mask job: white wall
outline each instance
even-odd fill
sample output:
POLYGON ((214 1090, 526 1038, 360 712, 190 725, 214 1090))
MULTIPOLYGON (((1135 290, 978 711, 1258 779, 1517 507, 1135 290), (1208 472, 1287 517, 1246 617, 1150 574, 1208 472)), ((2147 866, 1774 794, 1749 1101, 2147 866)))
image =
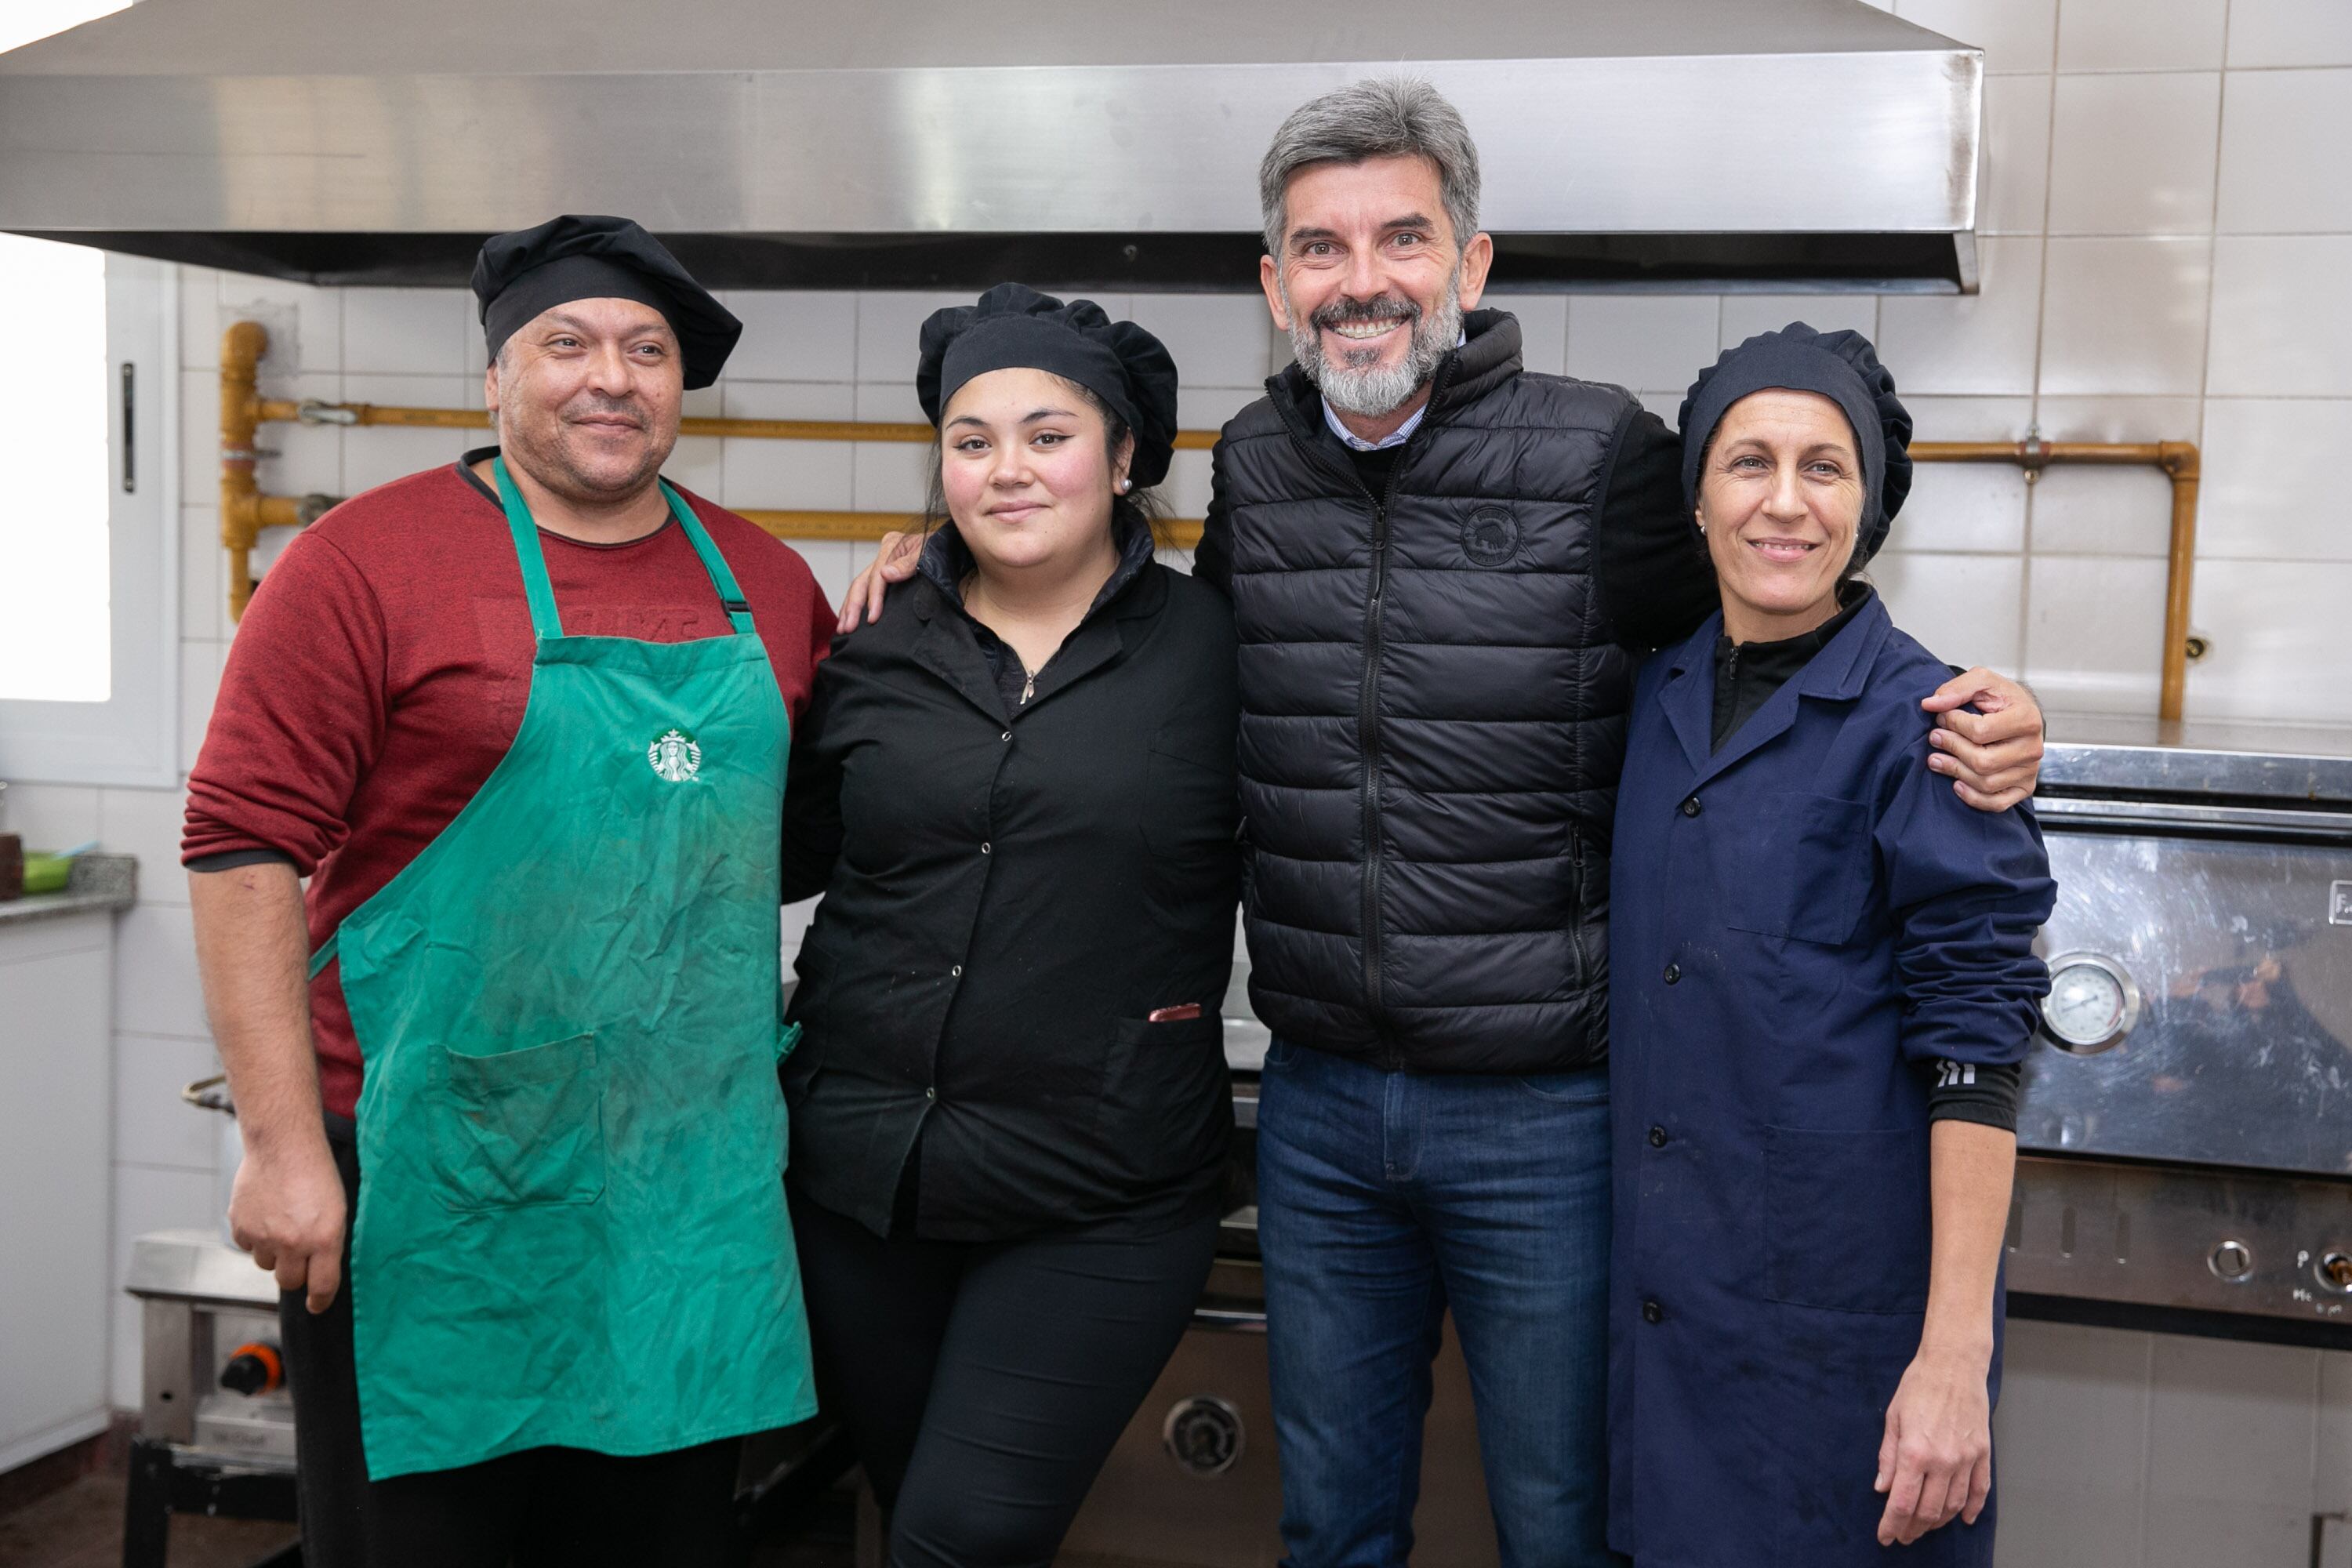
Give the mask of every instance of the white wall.
MULTIPOLYGON (((1624 382, 1671 419, 1685 384, 1721 347, 1793 318, 1873 331, 1928 438, 2179 439, 2203 442, 2207 473, 2194 622, 2214 651, 2189 672, 2189 713, 2352 722, 2336 625, 2352 595, 2352 509, 2334 471, 2352 442, 2352 12, 2346 0, 1894 0, 1896 13, 1989 49, 1982 294, 1972 298, 1515 296, 1532 367, 1624 382)), ((2228 1563, 2299 1568, 2307 1559, 2311 1513, 2352 1505, 2352 1357, 2019 1324, 2003 1418, 2004 1564, 2228 1563)), ((2033 488, 2010 468, 1927 467, 1876 574, 1902 621, 1946 657, 2024 670, 2053 706, 2153 710, 2168 492, 2154 473, 2058 470, 2033 488)), ((262 320, 275 339, 262 373, 266 394, 447 406, 478 404, 480 353, 468 296, 456 290, 320 289, 190 269, 184 285, 185 752, 197 746, 229 638, 215 512, 217 336, 230 320, 262 320)), ((174 849, 179 801, 171 793, 24 786, 9 794, 12 825, 38 845, 97 838, 142 857, 142 901, 123 921, 117 1013, 116 1237, 215 1219, 211 1120, 176 1103, 179 1085, 211 1069, 174 849)), ((730 297, 750 328, 724 384, 689 398, 690 413, 911 421, 915 326, 949 295, 761 293, 730 297)), ((705 440, 682 442, 671 475, 726 505, 911 510, 921 502, 920 447, 705 440)), ((1103 297, 1165 335, 1183 369, 1186 426, 1221 423, 1286 355, 1254 295, 1103 297)), ((263 427, 265 490, 346 494, 457 456, 475 433, 263 427)), ((1180 516, 1205 508, 1207 454, 1180 453, 1169 489, 1180 516)), ((126 1302, 116 1312, 115 1398, 136 1403, 136 1321, 126 1302)), ((827 593, 838 595, 864 546, 803 545, 827 593)))

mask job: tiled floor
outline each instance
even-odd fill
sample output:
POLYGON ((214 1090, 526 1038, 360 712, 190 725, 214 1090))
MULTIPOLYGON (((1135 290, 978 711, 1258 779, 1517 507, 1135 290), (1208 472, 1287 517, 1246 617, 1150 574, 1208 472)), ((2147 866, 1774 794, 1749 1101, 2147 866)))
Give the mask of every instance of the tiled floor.
MULTIPOLYGON (((0 1563, 14 1568, 120 1568, 125 1481, 118 1476, 87 1476, 67 1487, 0 1519, 0 1563)), ((245 1568, 294 1539, 295 1529, 286 1524, 177 1516, 173 1521, 169 1552, 169 1568, 245 1568)))
MULTIPOLYGON (((0 1563, 9 1568, 120 1568, 124 1483, 121 1477, 90 1475, 0 1519, 0 1563)), ((172 1526, 168 1568, 245 1568, 291 1542, 296 1531, 283 1524, 175 1516, 172 1526)), ((853 1515, 849 1495, 841 1492, 824 1499, 800 1530, 788 1538, 757 1544, 745 1568, 850 1568, 853 1555, 853 1515)))

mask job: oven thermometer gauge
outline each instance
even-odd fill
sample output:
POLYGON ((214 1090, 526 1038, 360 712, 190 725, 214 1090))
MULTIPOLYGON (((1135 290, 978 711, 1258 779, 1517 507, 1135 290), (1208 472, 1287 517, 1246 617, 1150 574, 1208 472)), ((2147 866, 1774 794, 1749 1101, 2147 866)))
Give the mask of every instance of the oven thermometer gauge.
POLYGON ((2120 964, 2099 953, 2077 951, 2050 960, 2051 988, 2042 1004, 2044 1029, 2057 1047, 2076 1054, 2095 1054, 2118 1046, 2138 1019, 2140 997, 2137 984, 2120 964))

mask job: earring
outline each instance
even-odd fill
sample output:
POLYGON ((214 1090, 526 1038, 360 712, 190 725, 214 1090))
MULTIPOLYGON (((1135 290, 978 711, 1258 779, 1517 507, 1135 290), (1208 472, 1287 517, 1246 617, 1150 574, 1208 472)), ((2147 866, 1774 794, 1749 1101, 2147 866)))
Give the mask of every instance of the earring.
POLYGON ((1131 480, 1126 478, 1121 478, 1117 483, 1117 489, 1118 492, 1124 494, 1131 489, 1131 480))

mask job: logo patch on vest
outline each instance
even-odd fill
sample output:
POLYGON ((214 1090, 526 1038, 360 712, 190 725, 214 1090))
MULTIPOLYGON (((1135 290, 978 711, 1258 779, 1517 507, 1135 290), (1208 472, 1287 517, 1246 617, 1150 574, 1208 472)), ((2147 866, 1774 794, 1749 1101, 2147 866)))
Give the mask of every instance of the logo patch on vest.
POLYGON ((701 749, 693 735, 672 727, 652 742, 646 752, 648 764, 658 776, 672 783, 691 781, 698 773, 702 756, 701 749))
POLYGON ((1507 564, 1516 558, 1521 542, 1518 526, 1508 511, 1496 507, 1482 507, 1472 512, 1461 530, 1461 544, 1471 563, 1483 568, 1496 568, 1507 564))

